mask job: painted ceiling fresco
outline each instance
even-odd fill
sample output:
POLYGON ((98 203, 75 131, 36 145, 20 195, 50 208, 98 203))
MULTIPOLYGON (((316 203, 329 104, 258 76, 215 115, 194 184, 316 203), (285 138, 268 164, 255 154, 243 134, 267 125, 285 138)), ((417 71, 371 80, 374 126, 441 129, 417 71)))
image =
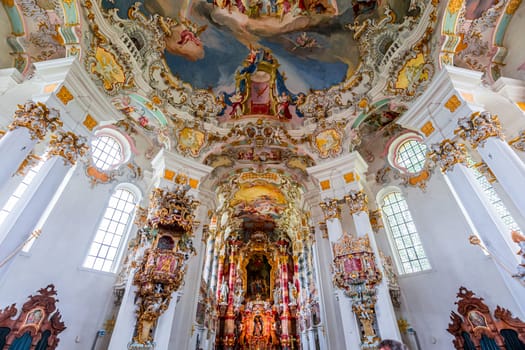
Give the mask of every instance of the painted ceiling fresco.
POLYGON ((424 90, 442 65, 453 65, 483 71, 488 82, 499 78, 505 59, 505 31, 522 1, 472 0, 263 0, 110 0, 82 1, 12 0, 2 2, 13 33, 7 38, 14 64, 24 75, 31 76, 34 62, 69 56, 78 56, 82 66, 123 117, 113 126, 127 132, 137 145, 137 155, 147 164, 162 149, 193 159, 214 168, 209 185, 225 196, 229 218, 249 233, 277 231, 280 226, 297 226, 301 196, 316 185, 308 175, 307 168, 356 150, 370 163, 377 159, 386 141, 401 131, 394 122, 424 90))
MULTIPOLYGON (((356 43, 345 28, 346 24, 353 23, 356 17, 377 17, 381 10, 377 1, 293 0, 278 1, 274 0, 195 0, 179 1, 156 0, 142 2, 140 9, 145 15, 162 15, 171 33, 166 40, 166 59, 173 73, 198 88, 212 87, 216 92, 234 90, 234 74, 247 67, 243 63, 264 60, 278 62, 278 70, 285 80, 284 85, 294 94, 304 93, 312 89, 324 89, 341 82, 359 65, 359 53, 356 43), (170 19, 174 19, 177 24, 171 25, 170 19)), ((103 0, 105 9, 118 8, 120 16, 125 17, 134 0, 103 0)), ((389 1, 401 18, 408 13, 408 1, 389 1)))

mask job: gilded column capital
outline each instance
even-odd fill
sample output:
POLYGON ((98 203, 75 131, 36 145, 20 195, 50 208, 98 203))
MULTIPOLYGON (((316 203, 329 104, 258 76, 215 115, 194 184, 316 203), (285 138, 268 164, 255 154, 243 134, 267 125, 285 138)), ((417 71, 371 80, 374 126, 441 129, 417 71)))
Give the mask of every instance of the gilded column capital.
POLYGON ((333 219, 336 218, 340 219, 341 217, 341 210, 338 199, 328 199, 319 204, 324 214, 325 220, 333 219))
POLYGON ((357 191, 353 190, 348 193, 345 197, 345 201, 349 208, 352 215, 359 212, 368 212, 368 201, 366 193, 363 191, 357 191))
POLYGON ((430 158, 440 166, 442 172, 445 173, 453 168, 457 164, 462 164, 467 165, 467 152, 465 147, 463 144, 452 141, 449 139, 445 139, 440 143, 431 145, 430 158))
POLYGON ((58 110, 52 108, 48 109, 46 105, 40 102, 27 101, 24 105, 18 105, 18 109, 14 112, 13 121, 9 126, 9 130, 13 130, 21 127, 26 128, 30 131, 31 139, 33 140, 37 139, 42 141, 44 139, 48 131, 54 131, 63 125, 62 121, 59 118, 59 114, 58 110))
POLYGON ((485 140, 491 137, 497 137, 503 140, 503 134, 499 120, 497 116, 486 111, 472 113, 470 117, 458 118, 458 127, 454 132, 465 140, 471 143, 472 147, 476 148, 480 145, 484 144, 485 140))
POLYGON ((377 209, 369 212, 369 217, 372 228, 376 233, 382 228, 384 227, 382 217, 382 213, 381 209, 377 209))
POLYGON ((77 135, 72 132, 58 132, 57 134, 53 134, 49 143, 49 150, 48 154, 51 156, 58 156, 62 157, 65 165, 69 165, 73 166, 79 158, 85 155, 89 148, 85 137, 77 135))
POLYGON ((42 158, 32 152, 26 156, 26 157, 20 165, 16 173, 24 177, 27 173, 27 171, 35 166, 40 162, 42 158))
MULTIPOLYGON (((525 152, 525 130, 521 130, 519 136, 509 141, 509 145, 515 149, 522 152, 525 152)), ((1 134, 1 130, 0 132, 1 134)))
POLYGON ((322 237, 323 239, 327 239, 329 238, 328 234, 328 230, 327 227, 326 222, 319 222, 319 229, 320 229, 322 233, 322 237))

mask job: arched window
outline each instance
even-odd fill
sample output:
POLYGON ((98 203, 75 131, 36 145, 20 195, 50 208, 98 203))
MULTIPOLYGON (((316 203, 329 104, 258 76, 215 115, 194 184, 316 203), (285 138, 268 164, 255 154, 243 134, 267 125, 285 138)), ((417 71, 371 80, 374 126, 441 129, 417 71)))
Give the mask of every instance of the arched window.
POLYGON ((428 151, 427 146, 422 141, 422 137, 414 132, 409 132, 404 134, 403 134, 392 141, 388 150, 388 160, 391 166, 403 173, 414 174, 418 173, 424 168, 426 160, 426 155, 428 151))
POLYGON ((132 153, 132 145, 128 136, 111 126, 106 126, 99 129, 94 133, 94 137, 91 141, 91 155, 93 163, 99 170, 105 171, 112 170, 129 161, 132 153))
POLYGON ((398 264, 399 272, 403 274, 416 272, 430 269, 431 267, 421 242, 406 201, 401 193, 395 189, 385 194, 380 201, 380 205, 383 212, 385 227, 390 236, 390 240, 396 254, 396 260, 398 264))
POLYGON ((83 265, 84 267, 107 272, 113 272, 117 267, 120 249, 130 229, 135 212, 135 208, 139 198, 137 191, 126 186, 120 186, 115 191, 110 199, 102 220, 101 221, 83 265))
POLYGON ((92 150, 92 158, 94 163, 96 167, 102 170, 109 170, 122 163, 123 159, 121 146, 117 140, 111 136, 107 136, 103 135, 98 137, 93 140, 91 144, 92 150))

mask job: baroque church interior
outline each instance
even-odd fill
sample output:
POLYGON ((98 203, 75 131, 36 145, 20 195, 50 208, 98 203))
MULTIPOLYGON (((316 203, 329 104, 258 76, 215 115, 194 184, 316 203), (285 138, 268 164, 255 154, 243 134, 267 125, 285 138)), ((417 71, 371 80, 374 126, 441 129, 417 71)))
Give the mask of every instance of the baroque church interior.
POLYGON ((525 9, 520 0, 235 0, 3 0, 0 15, 0 350, 102 350, 145 349, 172 350, 377 349, 382 339, 400 340, 411 350, 524 350, 525 346, 525 202, 525 9))

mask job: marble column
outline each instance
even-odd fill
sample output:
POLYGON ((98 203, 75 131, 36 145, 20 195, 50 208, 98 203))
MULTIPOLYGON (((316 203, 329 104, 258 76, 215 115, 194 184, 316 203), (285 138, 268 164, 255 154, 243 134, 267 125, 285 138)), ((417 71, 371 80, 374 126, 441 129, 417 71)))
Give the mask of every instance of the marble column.
MULTIPOLYGON (((362 191, 354 191, 349 192, 345 199, 353 219, 357 237, 368 237, 370 245, 375 256, 375 260, 376 266, 384 277, 385 275, 383 266, 380 260, 380 253, 378 249, 370 220, 367 195, 362 191)), ((377 321, 381 338, 386 339, 392 339, 401 340, 401 335, 397 323, 396 317, 388 287, 388 283, 386 279, 382 278, 381 282, 376 286, 377 290, 377 301, 375 308, 377 321)))
POLYGON ((202 241, 203 229, 203 225, 197 223, 205 223, 208 218, 209 203, 201 194, 199 198, 202 202, 197 210, 196 217, 196 226, 191 235, 195 252, 194 256, 189 258, 187 271, 185 275, 185 279, 184 284, 179 291, 180 298, 175 315, 165 321, 169 322, 170 331, 166 332, 169 336, 171 347, 174 340, 183 348, 195 348, 197 341, 197 334, 194 329, 199 325, 196 324, 197 306, 199 301, 202 278, 202 268, 205 256, 205 246, 202 241))
POLYGON ((522 314, 525 314, 525 306, 522 301, 525 300, 525 288, 516 280, 511 277, 511 273, 505 269, 513 269, 518 260, 515 256, 513 249, 505 238, 506 228, 488 200, 470 168, 467 167, 467 155, 465 146, 447 139, 438 144, 432 144, 431 158, 439 165, 448 185, 472 228, 479 236, 485 246, 496 261, 497 266, 505 283, 514 297, 516 302, 520 306, 522 314))
POLYGON ((339 201, 336 199, 327 199, 319 204, 325 216, 325 220, 328 237, 330 242, 336 242, 340 239, 343 234, 343 229, 341 221, 341 210, 339 201))
MULTIPOLYGON (((129 277, 126 282, 125 290, 112 333, 110 342, 107 350, 118 350, 127 349, 127 345, 133 337, 136 323, 136 306, 134 301, 137 290, 136 286, 133 285, 133 278, 129 277)), ((132 269, 130 272, 130 276, 134 275, 137 269, 132 269)))
MULTIPOLYGON (((322 237, 325 235, 322 229, 316 229, 316 239, 313 246, 313 265, 318 272, 316 276, 316 287, 318 288, 319 302, 319 310, 321 322, 317 329, 323 336, 319 338, 322 342, 321 349, 323 350, 333 348, 333 349, 346 348, 346 342, 344 335, 346 332, 341 321, 341 307, 339 302, 336 298, 336 290, 332 282, 331 261, 334 259, 329 240, 322 237)), ((358 334, 354 335, 358 338, 358 334)))
MULTIPOLYGON (((334 292, 339 305, 342 327, 343 325, 345 343, 347 349, 360 349, 360 334, 359 327, 352 311, 352 305, 348 297, 347 298, 342 290, 339 289, 334 292)), ((319 204, 325 216, 326 227, 330 244, 336 243, 343 236, 343 230, 341 220, 341 207, 337 199, 329 199, 319 204)), ((333 252, 331 249, 330 254, 330 261, 333 261, 333 252)))
POLYGON ((0 140, 0 154, 2 154, 0 161, 0 191, 3 190, 10 177, 14 175, 19 167, 33 149, 37 142, 43 140, 46 136, 48 132, 57 130, 58 127, 62 126, 62 122, 59 118, 59 114, 57 110, 53 109, 48 109, 46 105, 40 102, 27 101, 24 105, 20 105, 13 115, 13 122, 8 126, 9 130, 0 140))
POLYGON ((509 145, 503 140, 504 138, 499 120, 497 116, 486 111, 472 113, 470 117, 466 117, 458 119, 458 128, 454 132, 470 143, 475 150, 476 148, 483 160, 487 164, 494 174, 502 187, 514 203, 521 214, 525 219, 525 196, 522 195, 525 188, 525 165, 522 161, 509 145))
MULTIPOLYGON (((26 193, 28 197, 23 198, 27 203, 17 220, 13 224, 0 244, 0 261, 4 261, 24 245, 32 231, 38 229, 37 225, 43 214, 51 210, 56 200, 60 195, 66 183, 69 179, 68 174, 76 164, 77 160, 87 152, 88 148, 85 138, 77 135, 71 132, 65 132, 61 131, 52 136, 49 144, 48 159, 44 164, 39 172, 36 179, 30 185, 26 193)), ((8 271, 9 262, 0 269, 0 277, 8 271)))

